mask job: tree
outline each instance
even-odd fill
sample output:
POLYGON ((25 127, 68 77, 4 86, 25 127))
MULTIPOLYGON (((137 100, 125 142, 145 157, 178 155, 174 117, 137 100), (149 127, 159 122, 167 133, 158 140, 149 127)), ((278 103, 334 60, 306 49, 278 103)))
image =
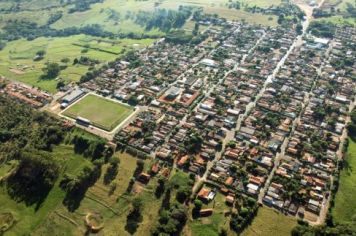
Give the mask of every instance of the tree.
POLYGON ((132 209, 130 213, 128 214, 125 228, 128 232, 132 234, 136 232, 138 225, 142 220, 143 219, 142 214, 142 212, 143 202, 141 198, 134 198, 131 204, 132 205, 132 209))
POLYGON ((203 204, 201 200, 197 199, 194 201, 194 203, 195 209, 200 210, 202 208, 203 204))
POLYGON ((136 106, 138 104, 138 100, 136 96, 132 95, 132 97, 131 95, 128 101, 129 104, 133 106, 136 106))
POLYGON ((57 89, 63 88, 65 85, 66 84, 62 81, 59 81, 56 86, 57 89))
POLYGON ((109 161, 109 165, 104 176, 104 183, 107 184, 108 184, 114 180, 118 172, 118 168, 120 161, 121 160, 116 157, 111 157, 109 161))
POLYGON ((303 28, 303 27, 299 22, 296 27, 296 31, 298 35, 302 34, 303 28))
POLYGON ((18 201, 24 201, 28 205, 37 204, 37 208, 46 197, 48 193, 53 186, 59 174, 59 167, 54 160, 52 156, 48 153, 40 151, 32 150, 27 150, 21 154, 20 161, 19 165, 15 173, 9 177, 7 181, 8 191, 9 195, 14 199, 18 201))
POLYGON ((162 177, 161 176, 158 180, 158 184, 156 189, 155 192, 155 196, 158 198, 160 198, 162 194, 163 194, 165 189, 165 185, 166 179, 162 177))
POLYGON ((37 51, 36 55, 42 57, 46 54, 46 51, 44 50, 40 50, 38 51, 37 51))
POLYGON ((219 234, 219 236, 227 236, 228 234, 227 235, 227 230, 225 228, 221 228, 219 234))
POLYGON ((58 63, 46 63, 46 67, 44 68, 43 69, 44 74, 40 77, 43 79, 53 79, 57 77, 59 75, 60 71, 60 67, 58 63))

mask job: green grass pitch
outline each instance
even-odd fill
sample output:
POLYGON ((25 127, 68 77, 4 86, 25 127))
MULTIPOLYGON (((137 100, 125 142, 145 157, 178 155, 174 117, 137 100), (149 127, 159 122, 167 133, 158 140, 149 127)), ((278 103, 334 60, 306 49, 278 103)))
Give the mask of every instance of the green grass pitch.
POLYGON ((85 97, 64 111, 64 115, 75 119, 79 116, 86 119, 90 120, 93 125, 108 131, 110 131, 113 129, 133 113, 134 109, 132 107, 115 102, 95 95, 90 94, 85 97))

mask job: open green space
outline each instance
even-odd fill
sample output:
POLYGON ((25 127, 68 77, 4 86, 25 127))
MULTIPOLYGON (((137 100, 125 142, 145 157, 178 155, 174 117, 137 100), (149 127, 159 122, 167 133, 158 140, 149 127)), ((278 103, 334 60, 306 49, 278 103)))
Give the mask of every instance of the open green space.
MULTIPOLYGON (((222 227, 223 229, 229 229, 229 221, 230 223, 229 212, 233 209, 225 204, 225 196, 219 192, 218 192, 213 200, 207 204, 203 204, 202 209, 206 209, 210 208, 213 209, 213 215, 206 217, 202 217, 189 221, 187 228, 187 235, 198 236, 209 236, 218 235, 222 227)), ((229 232, 232 234, 234 232, 229 232)))
POLYGON ((320 21, 325 21, 330 22, 334 24, 341 25, 351 25, 355 26, 356 24, 356 18, 352 16, 350 9, 348 9, 350 6, 354 8, 356 7, 356 2, 353 0, 325 0, 321 8, 323 10, 327 12, 332 12, 332 16, 317 18, 313 20, 320 21))
MULTIPOLYGON (((127 188, 136 168, 137 159, 125 153, 116 153, 115 157, 119 157, 120 161, 117 177, 112 181, 118 185, 113 193, 109 195, 110 189, 110 185, 104 185, 103 176, 106 172, 107 164, 103 165, 102 170, 102 175, 93 186, 88 189, 78 209, 74 212, 70 212, 61 204, 55 209, 37 229, 34 233, 37 235, 47 235, 51 234, 58 235, 65 233, 65 235, 80 235, 84 233, 85 227, 83 220, 86 214, 94 212, 100 215, 102 218, 104 228, 99 233, 99 235, 130 235, 125 228, 127 217, 132 207, 131 203, 133 199, 139 197, 143 201, 142 214, 143 218, 138 227, 135 235, 146 235, 150 230, 157 219, 159 206, 162 200, 156 198, 153 193, 157 183, 156 179, 152 179, 147 185, 134 184, 141 190, 136 193, 126 193, 127 188)), ((149 164, 148 160, 144 162, 145 166, 149 164)))
POLYGON ((86 119, 90 120, 92 124, 99 127, 110 131, 118 125, 133 113, 133 108, 127 105, 125 105, 91 94, 86 96, 70 107, 65 110, 63 114, 69 117, 76 119, 78 116, 86 119))
POLYGON ((330 22, 337 25, 351 25, 355 26, 356 24, 356 18, 346 18, 336 15, 338 16, 325 17, 316 19, 313 21, 323 21, 330 22))
MULTIPOLYGON (((68 10, 71 6, 62 6, 58 0, 49 0, 44 3, 37 0, 24 1, 20 6, 21 11, 8 13, 0 13, 1 18, 0 22, 0 26, 8 20, 24 20, 34 22, 40 25, 45 25, 52 14, 61 11, 63 16, 57 21, 51 24, 51 28, 58 29, 63 29, 69 27, 79 27, 92 24, 100 24, 104 29, 114 33, 144 33, 154 35, 163 35, 163 33, 156 29, 147 31, 142 27, 135 23, 134 19, 129 16, 140 11, 153 11, 157 8, 162 8, 176 10, 181 6, 190 6, 201 7, 206 12, 221 15, 219 16, 237 20, 245 19, 247 22, 271 25, 276 20, 266 20, 270 17, 259 14, 247 13, 242 10, 228 9, 229 0, 185 0, 181 1, 167 0, 157 2, 153 0, 142 1, 128 0, 105 0, 101 3, 92 4, 89 10, 79 12, 69 13, 68 10), (38 13, 42 17, 36 17, 38 13)), ((245 6, 250 6, 267 7, 280 4, 282 0, 239 0, 245 6)), ((0 8, 8 9, 13 5, 8 2, 0 3, 0 8)))
POLYGON ((285 215, 275 210, 271 209, 267 207, 260 207, 257 215, 253 220, 251 225, 241 233, 242 236, 257 236, 261 235, 266 236, 283 236, 290 235, 293 227, 297 225, 297 221, 293 218, 285 215))
MULTIPOLYGON (((110 185, 104 184, 103 177, 106 172, 108 164, 102 165, 102 172, 101 176, 92 187, 88 189, 78 208, 71 213, 62 203, 66 193, 58 186, 64 174, 76 175, 86 165, 92 165, 89 160, 80 155, 73 154, 73 146, 61 145, 53 149, 53 154, 61 165, 62 173, 44 201, 38 209, 33 206, 29 206, 21 202, 17 202, 8 195, 5 187, 0 187, 0 220, 3 215, 9 213, 14 217, 15 223, 4 235, 38 235, 42 236, 49 235, 83 235, 86 230, 84 219, 85 215, 93 212, 99 214, 102 218, 104 228, 101 230, 99 235, 130 235, 125 228, 127 217, 131 209, 131 203, 133 199, 137 197, 141 198, 143 203, 142 212, 143 218, 138 227, 135 235, 144 235, 149 232, 153 225, 157 220, 161 199, 155 198, 154 191, 157 185, 157 180, 153 179, 146 185, 141 185, 136 183, 140 191, 136 193, 127 193, 126 190, 132 177, 137 165, 137 159, 126 153, 116 153, 115 157, 119 157, 120 161, 117 177, 112 181, 118 185, 113 193, 109 195, 110 189, 110 185)), ((150 160, 144 161, 145 169, 149 167, 150 160)), ((7 166, 0 166, 1 171, 9 170, 7 166)))
MULTIPOLYGON (((84 13, 75 13, 70 15, 66 15, 52 26, 55 28, 61 28, 65 27, 65 24, 72 22, 72 19, 78 19, 82 25, 89 24, 95 21, 99 21, 104 22, 103 26, 108 30, 115 32, 117 31, 124 32, 132 32, 139 33, 145 30, 137 25, 133 28, 132 26, 136 24, 131 20, 124 17, 119 21, 113 21, 107 17, 111 14, 106 10, 109 8, 117 12, 122 16, 124 16, 129 12, 137 12, 141 10, 146 11, 153 11, 155 8, 156 1, 150 0, 144 2, 131 0, 127 1, 119 1, 121 4, 117 4, 118 0, 107 0, 100 4, 93 5, 92 9, 84 13)), ((205 13, 217 14, 221 17, 224 17, 230 20, 240 20, 244 19, 248 22, 253 23, 269 25, 276 25, 276 17, 272 16, 273 20, 268 20, 269 16, 266 15, 249 13, 242 10, 228 9, 229 0, 184 0, 182 1, 166 0, 160 3, 159 8, 171 9, 176 10, 181 6, 189 6, 202 7, 205 13)), ((272 5, 277 5, 281 3, 281 0, 244 0, 243 3, 250 6, 268 7, 272 5)), ((148 34, 159 34, 158 30, 153 30, 148 34)))
POLYGON ((346 222, 351 220, 356 214, 356 203, 355 199, 356 193, 356 142, 349 138, 349 145, 346 158, 346 163, 344 169, 340 172, 339 188, 335 198, 335 205, 332 209, 333 221, 341 223, 346 222))
MULTIPOLYGON (((17 202, 10 197, 7 193, 6 189, 2 186, 0 189, 0 200, 1 208, 0 213, 10 212, 14 216, 16 223, 12 227, 9 232, 6 233, 6 235, 27 235, 34 231, 47 217, 49 213, 53 211, 57 206, 61 204, 65 194, 58 185, 60 179, 59 177, 57 182, 49 193, 45 200, 41 205, 39 209, 35 209, 35 205, 28 206, 22 202, 17 202)), ((80 156, 73 153, 73 148, 69 146, 58 146, 53 150, 53 154, 60 163, 62 163, 63 167, 62 169, 67 173, 76 173, 84 164, 88 164, 89 161, 80 156)), ((0 169, 8 167, 5 166, 1 166, 0 169)))
MULTIPOLYGON (((83 35, 77 35, 77 36, 49 38, 38 38, 32 41, 28 41, 24 39, 9 42, 5 48, 0 53, 0 74, 10 79, 26 83, 50 92, 55 92, 58 80, 39 79, 43 73, 42 70, 47 62, 55 62, 65 67, 60 73, 59 78, 67 83, 79 81, 80 77, 88 71, 89 66, 80 64, 72 65, 75 58, 79 59, 82 56, 97 60, 102 63, 113 60, 121 55, 124 50, 139 49, 151 44, 154 40, 150 39, 139 40, 127 39, 113 40, 83 35), (42 50, 45 51, 44 59, 37 61, 33 60, 37 52, 42 50), (61 62, 64 58, 68 62, 61 62)), ((102 64, 96 65, 98 67, 102 64)))
POLYGON ((211 14, 216 14, 220 15, 228 20, 236 20, 245 21, 249 23, 255 24, 259 24, 269 26, 277 26, 277 17, 272 15, 266 15, 258 13, 253 13, 247 12, 243 10, 230 9, 226 7, 206 7, 204 12, 211 14))

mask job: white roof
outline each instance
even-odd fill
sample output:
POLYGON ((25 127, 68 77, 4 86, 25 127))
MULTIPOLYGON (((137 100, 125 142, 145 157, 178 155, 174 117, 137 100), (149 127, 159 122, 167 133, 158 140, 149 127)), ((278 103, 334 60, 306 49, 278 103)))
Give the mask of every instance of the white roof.
POLYGON ((259 187, 259 186, 249 183, 247 186, 247 188, 257 191, 259 187))

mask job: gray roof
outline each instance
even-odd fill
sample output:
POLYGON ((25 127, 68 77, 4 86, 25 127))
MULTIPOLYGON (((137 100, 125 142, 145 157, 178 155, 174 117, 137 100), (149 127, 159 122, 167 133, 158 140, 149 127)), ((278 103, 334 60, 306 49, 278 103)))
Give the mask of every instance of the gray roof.
POLYGON ((65 102, 70 103, 72 102, 80 96, 84 94, 84 90, 83 92, 80 88, 77 88, 70 93, 64 97, 63 97, 62 101, 65 102))

